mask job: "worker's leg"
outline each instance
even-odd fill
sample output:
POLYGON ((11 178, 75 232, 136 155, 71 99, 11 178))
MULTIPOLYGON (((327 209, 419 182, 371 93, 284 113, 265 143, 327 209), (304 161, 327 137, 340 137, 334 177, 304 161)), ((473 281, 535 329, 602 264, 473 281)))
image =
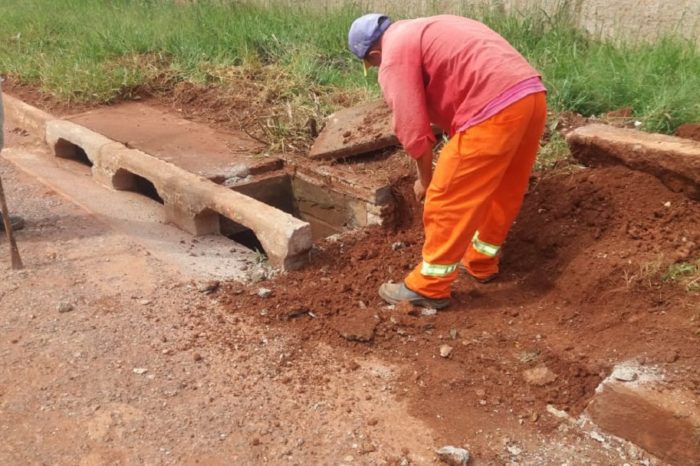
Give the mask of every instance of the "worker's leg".
POLYGON ((511 162, 506 171, 501 182, 492 197, 488 208, 480 223, 464 258, 463 263, 470 274, 478 279, 487 280, 497 274, 499 270, 500 249, 521 207, 538 150, 546 119, 546 97, 544 92, 533 96, 535 100, 532 117, 511 162))
POLYGON ((405 285, 411 290, 429 298, 444 298, 450 296, 450 286, 456 277, 457 266, 464 255, 478 226, 482 221, 490 204, 493 193, 497 190, 530 124, 536 101, 535 96, 528 96, 505 109, 493 117, 461 134, 455 135, 440 154, 432 181, 427 191, 424 213, 425 242, 423 248, 423 261, 405 278, 405 285))

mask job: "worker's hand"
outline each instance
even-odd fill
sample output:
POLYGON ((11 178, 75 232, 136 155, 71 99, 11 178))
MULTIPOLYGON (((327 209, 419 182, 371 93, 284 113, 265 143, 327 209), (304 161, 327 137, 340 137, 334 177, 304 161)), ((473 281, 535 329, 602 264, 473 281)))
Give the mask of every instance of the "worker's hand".
POLYGON ((427 188, 426 187, 423 183, 421 179, 420 178, 415 181, 414 186, 414 194, 417 201, 418 202, 420 202, 424 200, 426 193, 427 188))

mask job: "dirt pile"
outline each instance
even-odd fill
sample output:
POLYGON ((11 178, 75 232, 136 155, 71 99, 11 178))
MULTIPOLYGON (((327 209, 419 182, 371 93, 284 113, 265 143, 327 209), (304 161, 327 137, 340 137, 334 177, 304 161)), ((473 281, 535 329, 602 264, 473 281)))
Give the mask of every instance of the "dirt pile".
POLYGON ((533 423, 545 431, 557 423, 542 415, 546 404, 578 414, 613 363, 633 357, 648 363, 673 364, 678 383, 700 392, 700 384, 693 373, 700 361, 700 349, 693 324, 692 296, 674 284, 661 282, 659 277, 670 264, 698 256, 700 241, 700 205, 666 189, 656 178, 620 167, 579 170, 541 180, 531 191, 504 250, 501 279, 491 285, 479 285, 461 275, 454 289, 454 306, 431 317, 384 305, 377 296, 377 287, 387 279, 400 280, 419 260, 423 234, 419 224, 394 232, 378 229, 363 231, 334 242, 323 242, 314 249, 311 267, 261 285, 274 290, 271 298, 259 298, 255 292, 234 286, 224 299, 231 312, 257 314, 266 324, 278 325, 308 341, 324 341, 364 354, 376 354, 406 365, 403 380, 405 395, 416 413, 434 425, 449 441, 459 441, 454 432, 470 431, 475 424, 493 425, 494 412, 510 412, 513 421, 533 423), (546 367, 548 375, 543 383, 527 383, 524 371, 546 367), (439 347, 446 344, 452 348, 448 358, 440 358, 439 347))
POLYGON ((679 137, 690 139, 697 141, 700 141, 700 123, 693 124, 686 124, 682 125, 676 130, 675 135, 679 137))

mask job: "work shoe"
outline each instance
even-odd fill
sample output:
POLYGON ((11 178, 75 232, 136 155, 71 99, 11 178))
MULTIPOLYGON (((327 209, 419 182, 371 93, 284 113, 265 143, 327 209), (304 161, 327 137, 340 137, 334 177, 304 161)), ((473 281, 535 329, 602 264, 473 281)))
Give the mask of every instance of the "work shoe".
POLYGON ((447 307, 450 303, 450 298, 429 298, 415 292, 407 288, 404 283, 383 283, 379 289, 379 296, 390 304, 397 304, 402 301, 407 301, 413 305, 427 308, 440 309, 447 307))
POLYGON ((486 277, 481 278, 475 276, 470 273, 464 265, 460 263, 458 268, 462 271, 472 279, 477 282, 481 284, 487 284, 493 281, 497 278, 498 278, 499 273, 495 273, 486 277))
MULTIPOLYGON (((14 231, 23 229, 25 225, 25 221, 22 217, 10 215, 10 223, 13 230, 14 231)), ((3 218, 2 213, 0 213, 0 232, 3 232, 5 230, 3 218)))

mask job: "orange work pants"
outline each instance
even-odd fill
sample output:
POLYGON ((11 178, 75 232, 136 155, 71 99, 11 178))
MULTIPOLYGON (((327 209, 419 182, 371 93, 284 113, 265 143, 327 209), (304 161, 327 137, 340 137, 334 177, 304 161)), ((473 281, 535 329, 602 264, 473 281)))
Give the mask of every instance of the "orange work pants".
POLYGON ((405 279, 405 286, 429 298, 444 298, 450 295, 452 282, 456 279, 458 266, 461 260, 469 273, 478 278, 486 278, 498 272, 500 248, 521 207, 544 128, 546 117, 546 94, 542 92, 527 96, 511 105, 489 119, 453 136, 440 153, 432 180, 427 190, 423 217, 425 240, 422 252, 423 260, 405 279))

